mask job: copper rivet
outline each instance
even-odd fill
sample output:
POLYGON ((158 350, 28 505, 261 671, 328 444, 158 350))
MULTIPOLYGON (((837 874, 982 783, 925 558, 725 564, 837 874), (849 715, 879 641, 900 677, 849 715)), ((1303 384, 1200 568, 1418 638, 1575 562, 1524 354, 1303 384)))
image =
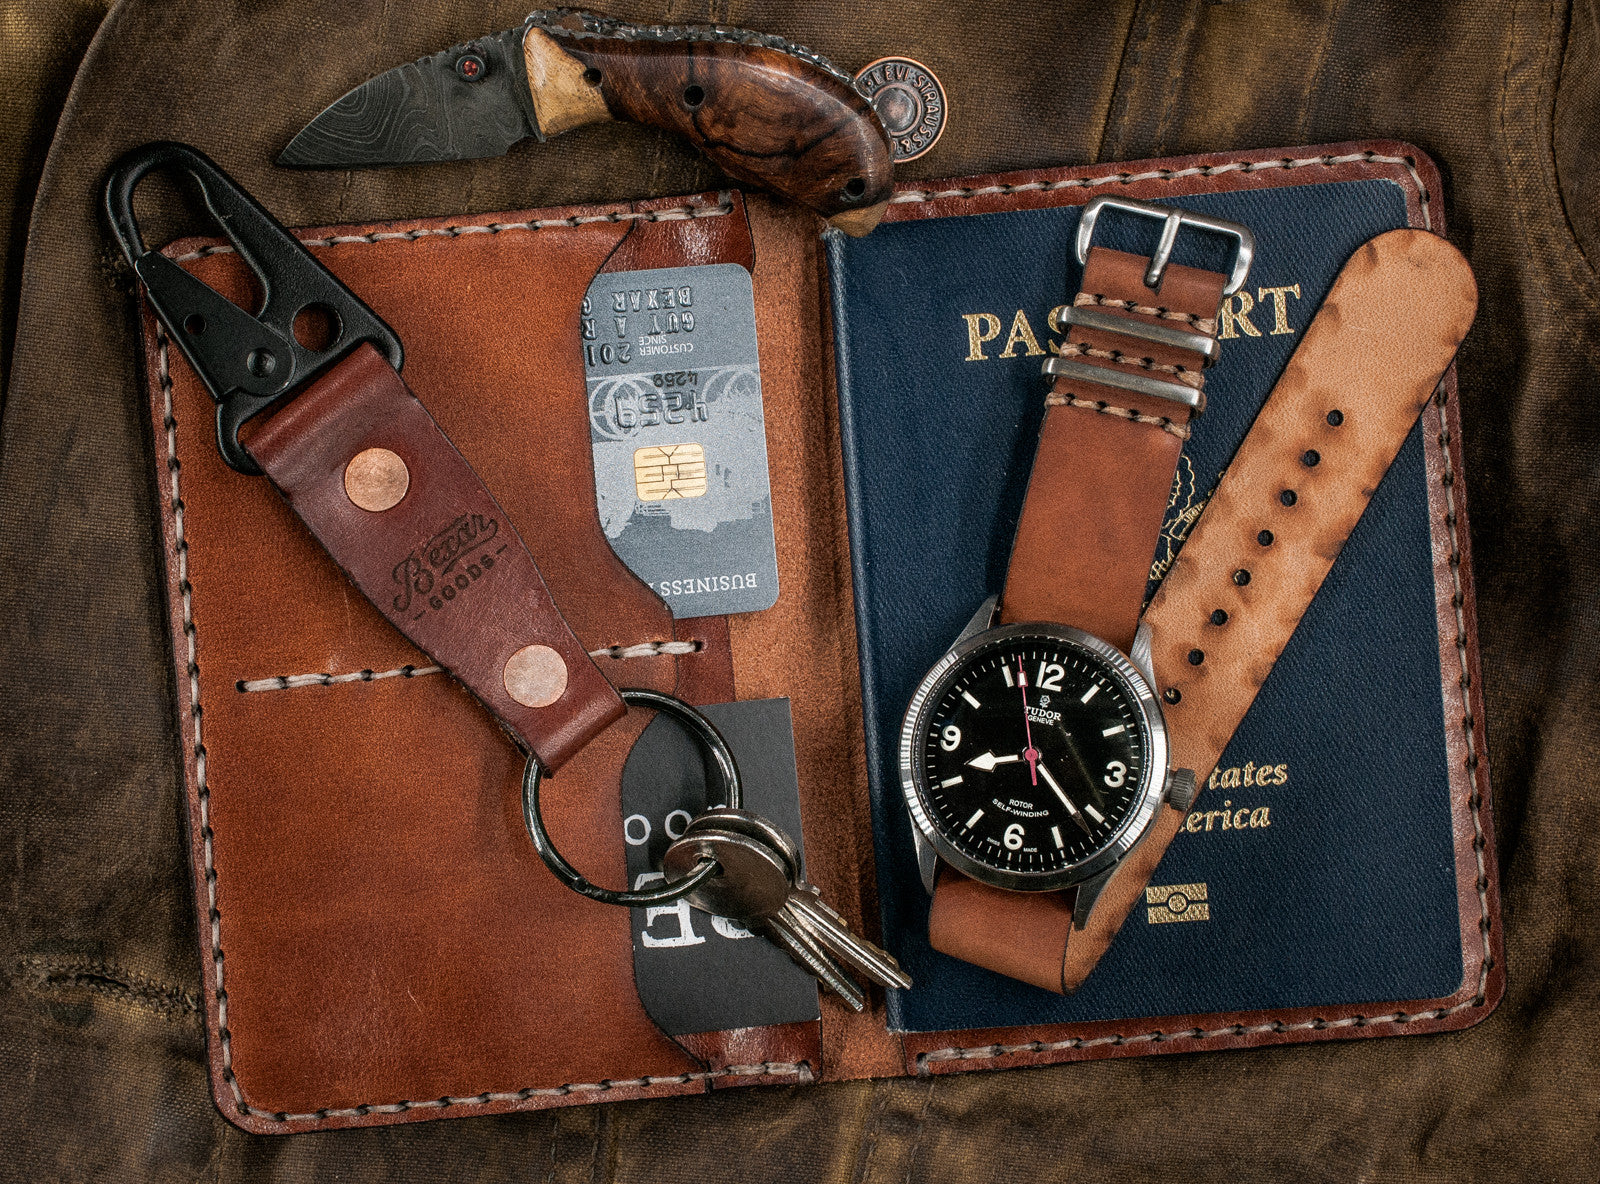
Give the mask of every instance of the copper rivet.
POLYGON ((557 651, 547 645, 535 644, 521 648, 510 656, 504 668, 503 681, 508 694, 517 702, 528 707, 546 707, 560 699, 567 685, 568 673, 565 662, 557 651))
POLYGON ((393 451, 378 446, 361 451, 346 466, 344 477, 345 488, 350 501, 363 510, 374 512, 386 511, 403 500, 409 487, 409 473, 405 462, 393 451))

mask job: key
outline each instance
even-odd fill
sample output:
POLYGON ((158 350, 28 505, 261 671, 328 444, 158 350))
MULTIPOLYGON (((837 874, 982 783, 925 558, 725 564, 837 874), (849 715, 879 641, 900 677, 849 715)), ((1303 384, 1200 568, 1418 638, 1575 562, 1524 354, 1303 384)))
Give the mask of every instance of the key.
POLYGON ((881 985, 908 988, 912 982, 893 957, 879 947, 853 934, 844 918, 823 900, 819 889, 803 877, 798 849, 782 829, 761 816, 748 811, 718 807, 707 811, 691 822, 685 833, 693 833, 697 825, 731 831, 767 843, 783 855, 789 867, 794 888, 786 902, 791 921, 803 927, 828 956, 881 985))
POLYGON ((800 868, 799 852, 787 834, 769 820, 750 812, 719 807, 708 810, 691 822, 686 833, 693 833, 697 825, 731 831, 768 843, 782 854, 789 866, 794 887, 786 904, 795 921, 801 922, 828 954, 880 985, 908 988, 912 982, 893 957, 879 947, 852 933, 845 918, 823 900, 819 889, 804 878, 800 868))
POLYGON ((900 967, 896 959, 878 946, 854 934, 843 917, 823 901, 817 888, 808 882, 802 881, 785 906, 802 919, 825 950, 846 967, 882 985, 909 989, 912 979, 900 967))
POLYGON ((704 828, 692 834, 687 833, 669 847, 664 857, 663 870, 669 880, 684 877, 704 858, 716 859, 721 872, 705 881, 686 897, 689 904, 706 912, 726 917, 761 933, 791 956, 793 960, 858 1012, 864 1009, 866 999, 858 985, 839 969, 787 914, 786 903, 793 888, 791 867, 783 854, 763 841, 727 831, 704 828))
POLYGON ((670 879, 685 875, 703 858, 715 858, 723 870, 687 897, 691 905, 757 929, 855 1010, 864 1010, 866 997, 847 971, 853 971, 886 986, 910 987, 911 981, 891 955, 850 932, 842 917, 822 900, 819 891, 801 876, 798 850, 785 832, 770 821, 749 811, 715 808, 695 817, 682 838, 669 848, 662 868, 670 879))
POLYGON ((852 933, 843 917, 823 900, 819 889, 804 878, 800 870, 798 852, 789 836, 765 818, 747 811, 716 808, 704 813, 690 824, 686 833, 694 833, 697 824, 745 834, 749 837, 768 842, 784 855, 789 865, 794 888, 785 904, 790 922, 804 929, 825 953, 852 970, 884 986, 910 987, 911 981, 891 955, 852 933))

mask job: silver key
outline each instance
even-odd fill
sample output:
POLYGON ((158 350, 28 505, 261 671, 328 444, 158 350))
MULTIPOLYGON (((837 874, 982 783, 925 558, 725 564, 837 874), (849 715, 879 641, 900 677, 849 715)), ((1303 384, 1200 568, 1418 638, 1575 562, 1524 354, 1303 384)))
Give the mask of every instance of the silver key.
POLYGON ((690 905, 758 929, 855 1010, 865 1009, 865 995, 846 971, 850 969, 885 986, 909 987, 911 982, 890 954, 851 933, 840 915, 820 900, 820 892, 800 875, 799 852, 787 834, 769 820, 747 811, 718 808, 699 815, 668 851, 662 868, 670 880, 688 874, 702 858, 715 858, 723 870, 687 897, 690 905))
POLYGON ((793 888, 785 905, 790 921, 802 927, 830 958, 881 985, 908 988, 912 981, 893 957, 879 947, 852 933, 845 919, 822 899, 819 889, 804 878, 801 870, 799 852, 792 840, 780 827, 761 816, 748 811, 719 807, 704 812, 690 823, 686 833, 693 833, 697 827, 731 831, 766 843, 783 855, 789 867, 793 888))
POLYGON ((911 981, 892 956, 875 945, 853 934, 843 916, 824 901, 818 888, 805 879, 801 871, 799 851, 785 832, 767 819, 748 811, 718 807, 706 811, 691 822, 686 832, 693 833, 697 826, 740 833, 771 845, 782 854, 789 866, 794 887, 786 903, 792 918, 804 926, 829 955, 880 985, 909 988, 911 981))
POLYGON ((730 832, 706 828, 680 838, 667 849, 662 869, 670 881, 688 875, 700 861, 710 858, 718 862, 720 873, 707 879, 684 899, 694 907, 759 930, 806 970, 858 1011, 865 1009, 865 998, 861 991, 786 914, 785 907, 792 888, 790 867, 783 855, 762 841, 730 832))
POLYGON ((815 886, 802 880, 786 904, 787 909, 801 918, 830 955, 852 970, 881 985, 908 989, 913 981, 900 967, 896 959, 876 945, 854 934, 843 917, 824 902, 815 886))

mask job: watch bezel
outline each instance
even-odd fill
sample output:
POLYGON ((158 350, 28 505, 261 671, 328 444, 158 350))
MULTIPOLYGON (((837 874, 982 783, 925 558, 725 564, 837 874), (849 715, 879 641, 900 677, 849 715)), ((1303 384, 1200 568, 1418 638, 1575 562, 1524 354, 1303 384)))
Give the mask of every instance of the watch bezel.
POLYGON ((986 629, 958 642, 924 675, 910 701, 902 723, 899 750, 900 780, 912 824, 939 857, 965 876, 999 889, 1027 892, 1058 890, 1088 881, 1120 861, 1148 830, 1164 795, 1170 755, 1166 725, 1158 698, 1146 677, 1127 655, 1103 640, 1078 628, 1047 622, 1023 622, 986 629), (982 863, 953 846, 938 830, 929 811, 924 769, 914 756, 921 750, 917 740, 933 701, 932 694, 948 673, 975 652, 1009 639, 1033 637, 1079 649, 1102 661, 1123 684, 1150 739, 1149 759, 1143 768, 1136 803, 1106 844, 1083 859, 1064 868, 1045 872, 1019 872, 982 863))

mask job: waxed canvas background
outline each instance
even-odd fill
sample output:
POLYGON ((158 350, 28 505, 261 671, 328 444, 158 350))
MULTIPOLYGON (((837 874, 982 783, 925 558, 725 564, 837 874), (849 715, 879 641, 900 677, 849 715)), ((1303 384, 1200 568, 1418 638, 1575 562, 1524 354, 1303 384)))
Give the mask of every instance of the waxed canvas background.
MULTIPOLYGON (((181 800, 131 282, 97 220, 98 182, 117 153, 148 138, 187 138, 215 156, 287 224, 308 224, 691 192, 717 184, 714 172, 678 144, 634 128, 598 127, 488 161, 420 170, 295 175, 270 168, 270 157, 317 108, 378 69, 521 19, 517 4, 125 2, 96 28, 101 5, 0 3, 0 326, 7 387, 0 470, 0 1080, 0 1179, 958 1180, 1595 1179, 1600 1150, 1594 804, 1600 733, 1595 711, 1599 484, 1593 378, 1600 335, 1597 18, 1593 4, 1130 1, 960 6, 664 2, 601 6, 620 18, 745 24, 799 39, 851 70, 890 52, 927 61, 951 93, 952 127, 933 153, 901 171, 907 178, 1385 135, 1415 141, 1444 169, 1451 236, 1472 258, 1484 299, 1460 372, 1509 973, 1507 1000, 1484 1025, 1451 1035, 1069 1065, 1051 1069, 777 1089, 287 1138, 248 1137, 220 1119, 206 1091, 197 945, 180 826, 181 800)), ((150 217, 147 236, 160 242, 200 220, 150 217)))

